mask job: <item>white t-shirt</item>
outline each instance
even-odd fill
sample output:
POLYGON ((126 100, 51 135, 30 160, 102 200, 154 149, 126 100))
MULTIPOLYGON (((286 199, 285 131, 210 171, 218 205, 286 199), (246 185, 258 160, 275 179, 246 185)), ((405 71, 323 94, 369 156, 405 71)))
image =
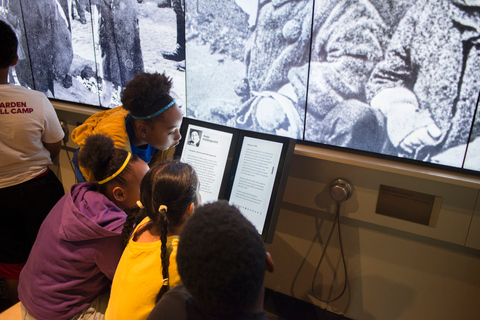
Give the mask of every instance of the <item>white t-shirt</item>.
POLYGON ((0 84, 0 188, 16 185, 29 180, 44 172, 52 162, 49 151, 43 146, 42 142, 49 143, 56 143, 65 136, 53 107, 50 102, 43 93, 18 86, 7 84, 0 84))

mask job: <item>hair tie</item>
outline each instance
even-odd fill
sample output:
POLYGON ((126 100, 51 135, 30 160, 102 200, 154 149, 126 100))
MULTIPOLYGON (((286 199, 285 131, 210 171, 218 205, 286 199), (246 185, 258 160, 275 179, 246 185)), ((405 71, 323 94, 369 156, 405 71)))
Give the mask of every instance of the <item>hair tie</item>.
POLYGON ((159 210, 157 211, 161 212, 163 208, 165 211, 166 212, 167 212, 167 208, 168 209, 166 205, 160 205, 159 210))
POLYGON ((154 113, 150 115, 146 116, 137 116, 131 115, 132 118, 138 120, 143 120, 150 119, 162 113, 171 107, 175 104, 175 101, 173 100, 166 106, 154 113))
POLYGON ((144 207, 141 201, 139 199, 136 203, 139 208, 144 209, 144 207))
POLYGON ((163 282, 163 286, 168 286, 169 284, 169 279, 167 278, 165 278, 161 281, 163 282))
POLYGON ((132 155, 130 152, 129 152, 123 164, 115 173, 108 177, 102 180, 97 182, 99 184, 104 184, 115 178, 117 176, 124 170, 128 163, 132 155))

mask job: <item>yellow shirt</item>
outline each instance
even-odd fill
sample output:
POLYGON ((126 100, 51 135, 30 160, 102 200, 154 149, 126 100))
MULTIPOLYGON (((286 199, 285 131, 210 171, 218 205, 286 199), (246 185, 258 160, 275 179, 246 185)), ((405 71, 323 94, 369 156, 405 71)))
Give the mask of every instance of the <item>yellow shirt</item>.
MULTIPOLYGON (((71 136, 73 141, 81 147, 85 145, 85 139, 92 134, 100 133, 109 136, 114 142, 116 148, 132 152, 125 122, 126 118, 129 114, 129 112, 121 106, 115 108, 99 112, 91 116, 82 124, 73 130, 71 136)), ((173 157, 174 148, 168 149, 170 150, 161 151, 154 155, 149 163, 151 165, 157 162, 173 157)), ((95 181, 93 174, 90 170, 80 165, 80 169, 84 177, 88 181, 95 181)))
MULTIPOLYGON (((105 320, 142 320, 146 319, 155 305, 155 299, 162 285, 162 267, 160 255, 161 251, 161 241, 149 243, 142 243, 134 242, 131 237, 129 242, 123 253, 115 273, 112 285, 110 298, 105 316, 105 320)), ((177 271, 176 256, 179 236, 171 236, 167 238, 167 249, 170 254, 169 277, 170 289, 182 283, 177 271)), ((147 216, 135 229, 134 234, 140 226, 151 221, 147 216)))

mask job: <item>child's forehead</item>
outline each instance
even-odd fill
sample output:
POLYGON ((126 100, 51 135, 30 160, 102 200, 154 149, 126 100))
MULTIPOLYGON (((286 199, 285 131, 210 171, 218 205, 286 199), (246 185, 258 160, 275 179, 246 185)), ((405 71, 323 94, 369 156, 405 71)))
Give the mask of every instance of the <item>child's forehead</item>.
POLYGON ((166 110, 157 117, 158 119, 155 123, 155 124, 159 124, 166 127, 177 127, 180 125, 183 118, 183 115, 180 109, 175 105, 166 110))

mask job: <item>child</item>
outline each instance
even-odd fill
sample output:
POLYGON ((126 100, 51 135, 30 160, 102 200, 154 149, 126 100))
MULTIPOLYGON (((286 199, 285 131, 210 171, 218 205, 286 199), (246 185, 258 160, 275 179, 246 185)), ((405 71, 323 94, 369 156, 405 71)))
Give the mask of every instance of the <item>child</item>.
POLYGON ((198 191, 198 178, 193 168, 188 164, 172 160, 167 160, 152 167, 143 180, 141 186, 141 200, 129 215, 146 214, 147 216, 135 229, 125 249, 116 271, 112 286, 111 294, 105 318, 111 320, 134 319, 146 319, 155 304, 157 293, 159 293, 159 299, 169 288, 180 284, 180 278, 176 269, 176 252, 179 236, 184 224, 190 216, 199 201, 198 191))
POLYGON ((44 94, 40 92, 19 86, 8 84, 8 74, 18 61, 17 49, 18 43, 15 33, 8 24, 0 20, 0 156, 0 201, 2 205, 0 229, 0 279, 4 280, 7 289, 12 303, 18 302, 17 286, 20 272, 26 262, 42 222, 53 207, 65 193, 62 184, 55 174, 49 168, 53 160, 59 153, 64 133, 53 107, 44 94))
MULTIPOLYGON (((82 147, 85 142, 85 138, 94 133, 105 133, 114 140, 116 147, 126 150, 138 156, 148 164, 157 150, 163 151, 176 146, 181 138, 179 131, 183 116, 181 110, 170 95, 172 80, 164 74, 139 73, 129 82, 122 94, 122 100, 123 106, 97 113, 89 118, 72 132, 72 140, 82 147)), ((79 167, 74 156, 74 164, 76 168, 76 175, 79 181, 94 181, 91 173, 85 168, 79 167)), ((166 158, 167 151, 160 156, 160 160, 166 158)))
POLYGON ((124 150, 115 148, 112 139, 104 135, 96 134, 87 138, 79 154, 79 163, 92 171, 97 183, 90 182, 73 185, 69 192, 57 204, 48 215, 41 227, 31 253, 23 270, 20 275, 19 294, 22 305, 23 318, 40 320, 85 319, 89 315, 103 318, 108 300, 108 293, 115 270, 123 250, 121 233, 126 217, 124 209, 134 205, 139 198, 141 180, 149 168, 144 161, 124 150))
POLYGON ((181 276, 183 285, 178 286, 167 292, 154 308, 147 320, 167 319, 172 320, 201 319, 231 319, 268 320, 263 310, 264 302, 264 281, 265 271, 274 272, 274 264, 270 254, 266 251, 262 238, 256 229, 241 213, 235 206, 230 205, 225 201, 217 201, 198 208, 195 213, 185 226, 180 237, 177 256, 178 271, 181 276))

